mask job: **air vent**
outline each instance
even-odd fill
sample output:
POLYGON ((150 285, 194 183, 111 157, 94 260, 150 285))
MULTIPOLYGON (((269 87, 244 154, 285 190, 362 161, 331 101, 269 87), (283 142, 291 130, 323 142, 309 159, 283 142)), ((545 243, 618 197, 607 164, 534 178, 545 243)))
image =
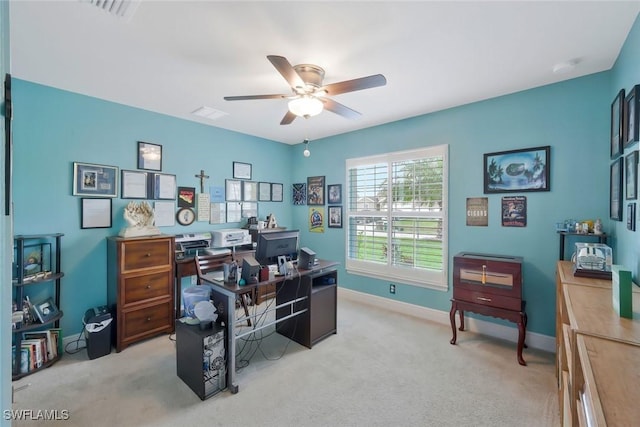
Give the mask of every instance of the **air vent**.
POLYGON ((227 113, 210 107, 204 106, 192 112, 191 114, 212 120, 214 120, 229 114, 227 113))
POLYGON ((90 4, 110 14, 122 19, 128 22, 136 11, 142 0, 78 0, 81 2, 90 4))

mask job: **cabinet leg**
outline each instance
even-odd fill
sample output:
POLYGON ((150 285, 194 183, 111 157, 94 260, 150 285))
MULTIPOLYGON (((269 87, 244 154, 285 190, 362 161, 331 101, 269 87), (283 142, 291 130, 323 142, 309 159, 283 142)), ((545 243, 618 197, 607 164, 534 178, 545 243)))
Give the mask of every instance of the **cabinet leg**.
POLYGON ((522 354, 525 338, 526 331, 525 327, 524 316, 521 316, 521 320, 517 323, 519 333, 518 340, 517 349, 517 353, 518 363, 523 366, 526 366, 526 362, 523 358, 522 354))
POLYGON ((459 330, 462 331, 466 330, 465 329, 464 316, 464 312, 463 310, 459 310, 460 326, 459 330))
POLYGON ((450 312, 450 320, 453 336, 451 340, 450 339, 450 344, 455 345, 457 338, 456 328, 455 319, 456 306, 454 302, 452 305, 450 312))

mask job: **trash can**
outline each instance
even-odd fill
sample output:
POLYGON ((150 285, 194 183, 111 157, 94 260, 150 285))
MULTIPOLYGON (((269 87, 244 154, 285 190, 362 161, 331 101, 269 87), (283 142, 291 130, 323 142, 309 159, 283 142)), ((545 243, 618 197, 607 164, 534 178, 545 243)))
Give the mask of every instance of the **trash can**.
POLYGON ((86 343, 87 352, 89 359, 93 359, 101 357, 111 353, 111 343, 112 339, 111 328, 112 318, 111 314, 106 306, 101 306, 92 308, 86 311, 83 319, 84 329, 84 336, 86 343))
POLYGON ((201 301, 209 301, 210 297, 210 288, 207 286, 192 286, 183 290, 184 314, 187 317, 195 318, 194 308, 197 303, 201 301))

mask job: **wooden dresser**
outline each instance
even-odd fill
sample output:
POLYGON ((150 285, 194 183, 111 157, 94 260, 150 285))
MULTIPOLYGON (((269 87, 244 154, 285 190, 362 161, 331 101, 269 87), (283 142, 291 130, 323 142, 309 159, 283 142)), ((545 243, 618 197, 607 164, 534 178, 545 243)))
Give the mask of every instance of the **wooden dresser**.
POLYGON ((115 345, 118 352, 133 343, 161 333, 174 331, 174 236, 161 236, 130 238, 111 237, 107 239, 108 304, 114 314, 116 322, 115 345))
POLYGON ((558 261, 556 273, 557 290, 556 301, 556 361, 560 412, 562 426, 625 426, 636 425, 640 419, 640 371, 639 367, 640 359, 640 288, 633 284, 634 319, 620 318, 612 306, 611 280, 577 277, 573 276, 573 264, 568 261, 558 261))
POLYGON ((504 319, 516 323, 518 327, 517 361, 522 365, 527 365, 522 356, 526 332, 527 317, 525 311, 525 303, 522 298, 522 258, 513 256, 493 255, 462 252, 454 256, 453 287, 453 296, 450 317, 453 336, 450 344, 455 344, 457 338, 456 333, 455 312, 459 310, 460 324, 460 330, 464 331, 464 311, 469 311, 480 314, 504 319))

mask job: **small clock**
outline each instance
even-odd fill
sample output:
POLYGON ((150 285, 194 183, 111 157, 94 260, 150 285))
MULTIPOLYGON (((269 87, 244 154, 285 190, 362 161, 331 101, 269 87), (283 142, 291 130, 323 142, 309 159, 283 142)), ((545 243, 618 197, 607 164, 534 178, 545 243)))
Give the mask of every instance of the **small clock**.
POLYGON ((185 226, 193 223, 195 219, 195 213, 192 208, 188 208, 184 207, 186 208, 182 208, 178 211, 176 216, 178 223, 185 226))

